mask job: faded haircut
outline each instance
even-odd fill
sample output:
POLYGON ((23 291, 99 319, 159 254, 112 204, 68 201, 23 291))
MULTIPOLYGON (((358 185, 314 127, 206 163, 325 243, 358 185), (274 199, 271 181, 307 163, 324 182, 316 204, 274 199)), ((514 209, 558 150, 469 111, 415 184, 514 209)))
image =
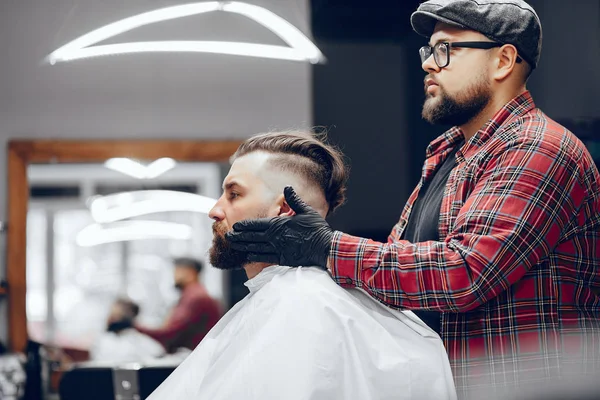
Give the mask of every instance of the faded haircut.
POLYGON ((274 155, 268 162, 280 170, 293 173, 305 179, 310 183, 314 184, 323 191, 328 205, 328 215, 344 203, 346 196, 346 184, 348 177, 348 168, 345 163, 343 154, 335 147, 326 142, 326 133, 315 133, 311 131, 285 131, 258 134, 244 141, 231 158, 231 163, 237 158, 256 151, 263 151, 274 155))

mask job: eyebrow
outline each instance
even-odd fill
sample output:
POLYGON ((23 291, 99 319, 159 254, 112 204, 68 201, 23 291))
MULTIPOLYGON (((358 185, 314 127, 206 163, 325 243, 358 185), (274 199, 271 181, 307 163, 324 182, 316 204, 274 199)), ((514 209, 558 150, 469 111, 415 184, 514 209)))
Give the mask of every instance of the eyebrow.
POLYGON ((231 181, 228 183, 223 185, 223 191, 227 190, 231 190, 232 188, 237 187, 243 188, 242 184, 241 186, 237 181, 231 181))

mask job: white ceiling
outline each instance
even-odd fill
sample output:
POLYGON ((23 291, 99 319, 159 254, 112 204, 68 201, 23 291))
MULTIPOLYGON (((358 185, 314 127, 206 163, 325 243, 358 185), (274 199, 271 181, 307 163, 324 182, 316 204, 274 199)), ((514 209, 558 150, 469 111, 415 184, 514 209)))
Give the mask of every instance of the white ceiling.
MULTIPOLYGON (((306 126, 311 124, 310 65, 296 62, 207 54, 143 54, 114 56, 83 60, 51 66, 42 61, 50 52, 81 35, 109 23, 146 11, 187 2, 174 0, 20 0, 0 2, 0 91, 0 134, 4 137, 96 137, 245 137, 264 130, 306 126)), ((211 13, 145 26, 108 40, 114 42, 137 40, 228 40, 275 44, 281 44, 280 39, 263 27, 245 17, 228 13, 211 13)), ((270 9, 308 34, 308 0, 247 0, 251 3, 270 9)))

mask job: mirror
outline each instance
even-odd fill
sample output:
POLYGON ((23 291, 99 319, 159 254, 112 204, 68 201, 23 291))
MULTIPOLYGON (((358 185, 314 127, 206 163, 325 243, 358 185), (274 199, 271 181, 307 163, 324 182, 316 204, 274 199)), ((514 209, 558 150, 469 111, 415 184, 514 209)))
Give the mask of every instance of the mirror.
POLYGON ((144 166, 149 170, 156 162, 112 158, 104 163, 70 164, 29 164, 27 172, 30 196, 27 217, 27 324, 29 336, 34 341, 59 347, 87 351, 104 330, 111 305, 117 297, 128 297, 141 307, 137 320, 142 326, 161 327, 179 297, 173 282, 173 258, 192 257, 204 262, 201 280, 212 297, 218 300, 224 311, 230 307, 229 281, 222 271, 208 266, 207 252, 212 240, 211 221, 206 214, 221 193, 222 171, 227 171, 228 163, 178 162, 170 159, 170 168, 157 176, 144 176, 144 166), (111 168, 112 162, 128 160, 121 168, 111 168))
MULTIPOLYGON (((13 140, 8 143, 8 209, 6 298, 9 304, 9 349, 37 356, 39 345, 29 339, 66 350, 72 361, 83 361, 89 357, 88 348, 95 335, 105 330, 109 304, 119 295, 135 298, 140 304, 140 322, 152 327, 160 324, 178 296, 173 287, 173 257, 184 255, 204 260, 212 239, 211 222, 205 212, 221 191, 221 180, 228 169, 228 161, 241 142, 237 140, 13 140), (136 162, 121 161, 106 163, 111 159, 125 159, 136 162)), ((206 265, 201 279, 209 293, 221 304, 223 313, 246 293, 242 271, 223 272, 206 265)), ((60 368, 53 369, 52 364, 35 362, 41 367, 45 395, 55 393, 61 376, 60 368)))

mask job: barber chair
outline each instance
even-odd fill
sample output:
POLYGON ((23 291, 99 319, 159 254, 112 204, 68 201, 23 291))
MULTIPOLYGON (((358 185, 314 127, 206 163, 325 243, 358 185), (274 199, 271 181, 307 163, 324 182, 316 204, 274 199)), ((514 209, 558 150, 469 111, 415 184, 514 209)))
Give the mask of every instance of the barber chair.
POLYGON ((178 365, 173 363, 167 364, 154 364, 150 365, 138 364, 126 364, 115 367, 96 363, 85 363, 74 367, 63 374, 59 387, 60 400, 144 400, 171 374, 178 365))

